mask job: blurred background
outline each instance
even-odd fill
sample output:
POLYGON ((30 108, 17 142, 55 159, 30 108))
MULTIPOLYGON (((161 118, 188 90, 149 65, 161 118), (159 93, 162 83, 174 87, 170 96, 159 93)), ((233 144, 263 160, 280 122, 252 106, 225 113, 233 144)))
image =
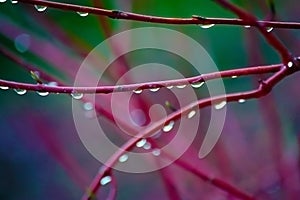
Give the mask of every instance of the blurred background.
MULTIPOLYGON (((213 59, 219 70, 224 70, 259 65, 276 64, 280 62, 278 55, 266 42, 254 28, 247 28, 240 26, 217 25, 205 30, 196 25, 164 25, 112 19, 93 15, 81 16, 75 12, 49 8, 39 13, 34 6, 14 1, 0 2, 0 58, 1 64, 0 79, 31 83, 36 83, 25 66, 35 67, 43 79, 49 81, 48 76, 66 85, 72 85, 78 68, 88 53, 96 46, 110 36, 131 28, 144 27, 163 27, 175 30, 190 36, 201 44, 213 59)), ((72 113, 72 99, 70 95, 62 94, 50 94, 44 97, 32 92, 21 95, 10 89, 0 90, 0 199, 80 199, 101 165, 85 148, 81 142, 75 128, 72 113)), ((283 81, 267 96, 257 100, 249 100, 242 104, 234 103, 227 104, 227 115, 224 130, 216 146, 206 159, 199 160, 197 153, 203 138, 202 132, 206 129, 207 118, 201 118, 199 132, 193 144, 180 159, 213 177, 218 177, 229 182, 260 199, 300 199, 300 158, 299 151, 300 95, 298 86, 299 74, 294 74, 283 81)), ((200 179, 192 173, 174 164, 160 171, 143 174, 134 174, 114 172, 117 184, 117 199, 163 199, 174 198, 167 189, 172 188, 181 199, 236 199, 233 196, 200 179)), ((212 1, 196 0, 187 1, 179 0, 175 2, 152 0, 145 1, 131 0, 122 0, 66 1, 62 2, 167 17, 189 17, 193 15, 208 17, 236 17, 212 1)), ((233 2, 254 14, 260 19, 269 19, 283 21, 299 21, 299 6, 295 0, 279 1, 238 1, 233 2), (276 12, 271 13, 270 2, 274 3, 276 12)), ((130 69, 145 63, 154 62, 162 63, 174 68, 187 76, 198 76, 184 60, 165 52, 146 50, 139 52, 133 52, 121 58, 121 63, 125 60, 130 69)), ((258 86, 258 80, 268 76, 250 76, 224 80, 227 93, 249 90, 258 86)), ((297 30, 272 29, 272 33, 276 34, 292 53, 297 56, 300 52, 299 47, 300 35, 297 30)), ((160 104, 165 107, 167 113, 171 113, 172 109, 165 105, 165 101, 170 101, 173 107, 178 108, 178 103, 167 90, 163 89, 157 93, 149 94, 137 98, 137 102, 146 98, 149 104, 160 104)), ((106 129, 110 131, 119 145, 127 141, 118 137, 120 131, 101 114, 98 119, 106 129)), ((116 70, 110 70, 104 77, 105 84, 112 85, 118 81, 116 70)), ((109 191, 109 184, 99 191, 99 199, 105 199, 109 191)), ((205 87, 195 91, 199 98, 207 97, 207 91, 205 87)), ((209 108, 201 110, 201 116, 209 115, 209 108)), ((109 96, 99 98, 109 105, 109 96)), ((147 75, 141 74, 145 82, 152 80, 147 75)), ((162 138, 159 142, 163 145, 171 138, 162 138)), ((113 54, 116 47, 112 47, 111 52, 107 52, 107 57, 113 54)), ((134 123, 128 119, 129 124, 134 123)))

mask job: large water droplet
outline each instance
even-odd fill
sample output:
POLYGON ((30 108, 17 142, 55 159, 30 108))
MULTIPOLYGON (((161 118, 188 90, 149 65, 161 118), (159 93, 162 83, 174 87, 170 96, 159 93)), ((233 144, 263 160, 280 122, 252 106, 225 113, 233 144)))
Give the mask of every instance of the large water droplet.
POLYGON ((146 145, 145 143, 143 147, 146 151, 147 150, 151 149, 151 143, 147 142, 146 141, 146 145))
POLYGON ((82 17, 85 17, 89 15, 89 13, 85 12, 77 12, 78 15, 82 17))
POLYGON ((45 91, 44 92, 40 91, 37 91, 37 94, 43 97, 50 95, 49 94, 49 92, 45 91))
POLYGON ((0 0, 0 3, 2 3, 6 2, 6 0, 0 0))
POLYGON ((6 86, 0 86, 0 89, 4 90, 8 90, 10 88, 6 86))
POLYGON ((12 5, 13 4, 17 4, 19 2, 15 0, 11 0, 12 5))
POLYGON ((192 110, 188 113, 187 118, 190 119, 196 115, 196 111, 194 110, 192 110))
POLYGON ((100 183, 102 186, 106 185, 112 181, 112 180, 111 176, 107 176, 103 177, 100 181, 100 183))
POLYGON ((245 103, 246 100, 244 99, 239 99, 238 102, 241 103, 245 103))
POLYGON ((171 89, 175 86, 170 85, 172 86, 167 86, 168 89, 171 89))
POLYGON ((200 82, 191 83, 191 86, 194 88, 199 88, 204 85, 204 82, 202 81, 198 81, 200 82))
POLYGON ((93 110, 94 109, 94 105, 90 102, 87 102, 83 104, 83 106, 84 110, 89 111, 93 110))
POLYGON ((136 143, 136 146, 140 148, 144 146, 147 142, 147 140, 146 139, 142 139, 136 143))
POLYGON ((152 92, 156 92, 161 88, 150 88, 149 90, 152 92))
POLYGON ((153 155, 155 156, 159 156, 161 154, 161 150, 159 149, 154 149, 152 152, 153 155))
POLYGON ((22 95, 26 94, 27 90, 23 89, 14 89, 14 90, 17 94, 22 95))
POLYGON ((123 154, 123 155, 119 157, 119 162, 121 162, 122 163, 127 161, 129 157, 128 156, 127 154, 123 154))
POLYGON ((167 125, 164 126, 162 130, 165 132, 168 132, 172 130, 174 126, 175 122, 174 121, 170 121, 167 125))
POLYGON ((267 27, 266 30, 267 32, 271 32, 273 29, 273 27, 267 27))
POLYGON ((133 93, 137 94, 141 94, 143 90, 141 89, 135 89, 137 90, 133 90, 133 93))
POLYGON ((46 10, 47 8, 47 6, 35 5, 34 6, 38 12, 42 12, 46 10))
POLYGON ((213 27, 215 24, 204 24, 206 25, 201 25, 201 28, 206 29, 213 27))
POLYGON ((83 98, 83 93, 73 92, 72 91, 71 95, 74 99, 79 100, 83 98))
POLYGON ((222 101, 219 103, 214 105, 215 109, 218 110, 219 110, 225 107, 227 103, 226 101, 222 101))
POLYGON ((176 87, 180 89, 185 88, 187 86, 185 85, 177 85, 176 87))
POLYGON ((293 61, 292 63, 291 61, 287 63, 287 65, 290 69, 293 65, 293 61))

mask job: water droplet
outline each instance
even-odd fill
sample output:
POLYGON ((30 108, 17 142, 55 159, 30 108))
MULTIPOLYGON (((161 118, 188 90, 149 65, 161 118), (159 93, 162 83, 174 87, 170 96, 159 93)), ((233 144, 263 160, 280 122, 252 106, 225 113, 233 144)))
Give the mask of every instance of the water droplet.
POLYGON ((185 85, 177 85, 176 87, 180 89, 185 88, 187 86, 185 85))
POLYGON ((175 86, 167 86, 168 89, 171 89, 175 86))
POLYGON ((143 147, 146 151, 147 150, 151 149, 151 143, 147 142, 146 141, 146 145, 145 143, 143 147))
POLYGON ((141 94, 143 90, 141 89, 135 89, 137 90, 133 90, 133 93, 137 94, 141 94))
POLYGON ((293 65, 293 62, 290 61, 290 63, 289 61, 287 65, 290 69, 293 65))
POLYGON ((0 0, 0 3, 2 3, 6 2, 6 0, 0 0))
POLYGON ((0 86, 0 89, 4 90, 8 90, 10 88, 6 86, 0 86))
POLYGON ((103 177, 100 181, 100 183, 102 186, 106 185, 112 181, 112 180, 111 176, 107 176, 103 177))
POLYGON ((244 27, 248 29, 248 28, 252 27, 249 25, 245 25, 244 27))
POLYGON ((199 88, 204 85, 204 82, 202 81, 198 81, 200 82, 191 83, 191 86, 194 88, 199 88))
POLYGON ((136 143, 136 147, 139 147, 140 148, 144 146, 147 142, 147 140, 146 139, 142 139, 136 143))
POLYGON ((46 10, 47 8, 47 6, 35 5, 34 6, 38 12, 42 12, 46 10))
POLYGON ((201 25, 201 28, 206 29, 213 27, 215 24, 204 24, 206 25, 201 25))
POLYGON ((58 83, 53 81, 51 82, 49 82, 45 85, 54 87, 58 86, 58 83))
POLYGON ((192 110, 188 113, 187 118, 190 119, 195 116, 196 112, 195 110, 192 110))
POLYGON ((152 152, 153 155, 155 156, 159 156, 161 154, 161 150, 159 149, 154 149, 152 152))
POLYGON ((79 100, 83 98, 83 93, 72 92, 71 95, 74 99, 79 100))
POLYGON ((11 0, 12 5, 13 4, 17 4, 19 2, 15 0, 11 0))
POLYGON ((27 90, 23 89, 14 89, 14 90, 17 94, 22 95, 26 94, 27 90))
POLYGON ((89 15, 89 13, 85 12, 77 12, 78 15, 82 17, 85 17, 89 15))
POLYGON ((174 126, 175 122, 174 121, 170 121, 167 125, 164 126, 162 130, 165 132, 167 132, 171 131, 174 126))
POLYGON ((267 27, 266 30, 267 32, 271 32, 273 29, 273 27, 267 27))
POLYGON ((49 96, 49 92, 45 91, 44 92, 40 91, 37 91, 37 94, 43 97, 47 96, 48 94, 49 96))
POLYGON ((149 90, 152 92, 156 92, 161 88, 150 88, 149 90))
POLYGON ((123 154, 123 155, 119 157, 119 162, 121 162, 122 163, 127 161, 128 159, 128 155, 127 154, 123 154))
POLYGON ((241 103, 245 103, 246 100, 244 99, 239 99, 238 102, 241 103))
POLYGON ((220 103, 216 104, 214 105, 216 106, 214 106, 216 110, 219 110, 225 107, 227 103, 226 101, 221 101, 220 103))
POLYGON ((83 104, 83 106, 84 110, 89 111, 93 110, 94 106, 91 102, 87 102, 83 104))
POLYGON ((233 75, 235 76, 231 76, 232 79, 235 79, 239 76, 233 75))

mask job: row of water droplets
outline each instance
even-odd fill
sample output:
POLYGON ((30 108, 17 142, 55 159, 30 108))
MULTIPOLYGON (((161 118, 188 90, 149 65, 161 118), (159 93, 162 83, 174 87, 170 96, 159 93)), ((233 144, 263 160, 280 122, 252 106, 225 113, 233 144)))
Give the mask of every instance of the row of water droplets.
MULTIPOLYGON (((200 27, 204 29, 208 29, 216 25, 214 24, 203 24, 205 25, 200 25, 200 27)), ((271 27, 266 27, 266 31, 269 32, 270 32, 275 28, 271 27)), ((252 26, 248 25, 243 26, 248 29, 248 28, 252 28, 250 27, 252 26)))

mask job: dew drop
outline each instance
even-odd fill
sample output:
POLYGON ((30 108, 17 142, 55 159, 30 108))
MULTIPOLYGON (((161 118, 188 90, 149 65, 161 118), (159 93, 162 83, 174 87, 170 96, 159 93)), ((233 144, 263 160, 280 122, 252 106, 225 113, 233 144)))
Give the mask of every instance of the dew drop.
POLYGON ((43 97, 50 95, 49 94, 49 92, 45 91, 46 92, 38 91, 37 90, 37 94, 43 97))
POLYGON ((107 176, 103 177, 100 181, 100 183, 102 186, 106 185, 112 181, 112 180, 111 176, 107 176))
POLYGON ((172 86, 167 86, 167 89, 171 89, 175 86, 170 85, 172 86))
POLYGON ((201 28, 206 29, 213 27, 215 24, 204 24, 206 25, 201 25, 201 28))
POLYGON ((190 119, 195 116, 196 112, 195 110, 192 110, 188 113, 187 118, 190 119))
POLYGON ((248 29, 248 28, 252 27, 249 25, 245 25, 244 27, 248 29))
POLYGON ((38 12, 42 12, 46 10, 47 8, 47 6, 35 5, 34 6, 38 12))
POLYGON ((149 90, 152 92, 156 92, 161 88, 150 88, 149 90))
POLYGON ((26 94, 27 90, 23 89, 14 89, 14 90, 18 95, 22 95, 26 94))
POLYGON ((8 90, 10 88, 6 86, 0 86, 0 89, 4 90, 8 90))
POLYGON ((233 75, 235 76, 231 76, 232 79, 235 79, 239 76, 233 75))
POLYGON ((143 147, 146 151, 147 150, 151 149, 151 143, 147 142, 146 142, 143 147))
POLYGON ((54 87, 58 86, 58 83, 53 81, 54 82, 49 82, 45 85, 54 87))
POLYGON ((273 29, 273 27, 267 27, 266 30, 267 32, 271 32, 273 29))
POLYGON ((152 152, 153 155, 155 156, 159 156, 161 154, 161 150, 159 149, 154 149, 152 152))
POLYGON ((143 90, 141 89, 135 89, 137 90, 133 90, 133 93, 137 94, 141 94, 143 90))
POLYGON ((83 93, 72 92, 71 95, 74 99, 79 100, 83 98, 83 93))
POLYGON ((6 2, 6 0, 0 0, 0 3, 2 3, 6 2))
POLYGON ((185 88, 187 86, 185 85, 177 85, 176 87, 180 89, 185 88))
POLYGON ((214 106, 216 110, 219 110, 225 107, 227 103, 226 101, 221 101, 220 103, 216 104, 214 105, 216 106, 214 106))
POLYGON ((164 126, 162 130, 165 132, 169 132, 173 129, 175 122, 174 121, 170 121, 167 125, 164 126))
POLYGON ((123 154, 123 155, 119 157, 119 162, 121 162, 122 163, 127 161, 128 159, 128 155, 127 154, 123 154))
POLYGON ((17 4, 19 2, 15 0, 11 0, 12 5, 13 4, 17 4))
POLYGON ((139 147, 140 148, 144 146, 147 142, 147 140, 146 139, 142 139, 136 143, 136 147, 139 147))
POLYGON ((78 15, 82 17, 85 17, 89 15, 89 13, 85 12, 77 12, 78 15))
POLYGON ((290 69, 293 65, 293 61, 292 63, 291 61, 287 63, 287 65, 290 69))
POLYGON ((247 101, 244 99, 239 99, 238 102, 241 103, 245 103, 247 101))
POLYGON ((204 82, 202 81, 199 82, 191 83, 191 86, 194 88, 199 88, 204 85, 204 82))
POLYGON ((87 111, 89 111, 93 110, 94 106, 91 102, 87 102, 83 104, 83 109, 87 111))

